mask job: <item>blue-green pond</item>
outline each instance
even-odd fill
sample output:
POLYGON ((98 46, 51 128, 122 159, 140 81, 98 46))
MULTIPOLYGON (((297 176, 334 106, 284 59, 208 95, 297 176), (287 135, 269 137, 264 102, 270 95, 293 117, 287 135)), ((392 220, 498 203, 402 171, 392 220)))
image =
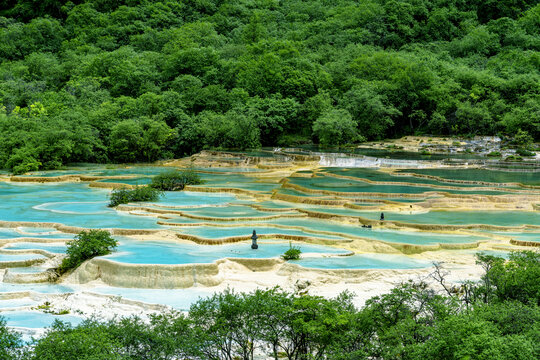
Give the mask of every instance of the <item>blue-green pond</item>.
MULTIPOLYGON (((257 250, 251 249, 251 242, 222 245, 208 245, 182 244, 159 241, 147 241, 143 242, 126 239, 122 239, 117 252, 103 258, 125 263, 140 264, 177 264, 210 263, 220 259, 229 257, 242 258, 266 258, 277 257, 284 253, 289 247, 289 243, 274 243, 270 242, 260 243, 257 250)), ((347 251, 326 246, 305 244, 295 244, 305 253, 345 254, 347 251)))

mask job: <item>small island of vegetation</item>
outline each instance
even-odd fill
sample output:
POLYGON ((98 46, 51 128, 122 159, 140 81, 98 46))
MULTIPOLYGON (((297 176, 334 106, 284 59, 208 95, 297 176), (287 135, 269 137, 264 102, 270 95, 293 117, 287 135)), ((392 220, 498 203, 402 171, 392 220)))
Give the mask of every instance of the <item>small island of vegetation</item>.
POLYGON ((58 273, 63 274, 70 270, 77 268, 82 263, 97 256, 101 256, 109 254, 117 248, 118 242, 113 238, 112 238, 109 232, 104 230, 89 230, 87 231, 83 231, 75 236, 74 240, 67 242, 66 256, 59 267, 58 273))
POLYGON ((204 182, 194 169, 189 168, 181 171, 173 170, 155 176, 149 185, 135 186, 132 188, 123 187, 115 189, 111 192, 110 197, 109 207, 115 207, 121 204, 126 204, 132 202, 142 202, 157 201, 163 195, 163 191, 180 191, 184 189, 186 185, 198 185, 204 182))

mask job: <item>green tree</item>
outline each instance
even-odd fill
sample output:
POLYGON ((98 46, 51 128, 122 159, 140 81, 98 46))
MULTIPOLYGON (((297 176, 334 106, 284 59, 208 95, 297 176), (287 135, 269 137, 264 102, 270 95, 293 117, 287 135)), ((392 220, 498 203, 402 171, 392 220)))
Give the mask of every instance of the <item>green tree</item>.
POLYGON ((14 360, 19 359, 19 356, 23 347, 23 342, 20 334, 12 330, 7 326, 4 318, 0 316, 0 358, 7 360, 14 360))
POLYGON ((313 124, 313 135, 317 137, 321 145, 326 146, 341 145, 354 142, 363 139, 359 135, 356 128, 357 124, 353 120, 351 115, 348 111, 341 109, 332 109, 322 114, 313 124))
POLYGON ((83 262, 94 257, 99 256, 106 255, 112 252, 118 244, 117 240, 111 237, 108 231, 100 230, 91 230, 87 231, 83 231, 76 235, 75 238, 67 243, 66 256, 63 260, 59 268, 59 272, 63 273, 69 270, 77 267, 83 262))
POLYGON ((118 340, 112 337, 106 326, 93 320, 87 320, 81 325, 76 327, 57 321, 52 326, 44 336, 34 341, 30 359, 51 360, 63 359, 68 360, 104 360, 109 359, 118 360, 131 359, 127 355, 123 353, 118 340))
POLYGON ((139 122, 132 120, 125 120, 115 125, 111 130, 109 138, 109 144, 110 157, 116 161, 121 162, 134 162, 138 160, 139 156, 139 150, 143 135, 143 129, 139 122))

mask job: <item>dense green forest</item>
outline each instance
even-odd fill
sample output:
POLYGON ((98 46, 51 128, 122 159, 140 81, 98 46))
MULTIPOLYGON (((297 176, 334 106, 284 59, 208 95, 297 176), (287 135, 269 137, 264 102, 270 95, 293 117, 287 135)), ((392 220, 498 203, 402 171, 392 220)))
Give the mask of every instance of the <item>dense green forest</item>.
POLYGON ((86 0, 2 0, 0 10, 0 167, 20 171, 55 168, 69 162, 134 162, 181 156, 207 148, 244 148, 314 142, 330 145, 411 134, 515 134, 519 128, 540 140, 540 4, 535 0, 86 0))
POLYGON ((5 360, 151 360, 189 359, 194 360, 253 360, 254 353, 263 351, 273 359, 306 360, 356 360, 379 359, 426 360, 537 360, 540 356, 540 254, 531 252, 513 253, 509 262, 493 256, 479 255, 479 262, 486 271, 479 283, 466 282, 456 288, 445 282, 445 271, 439 266, 431 275, 441 286, 441 292, 435 292, 423 282, 400 284, 389 293, 369 299, 363 308, 357 309, 352 304, 350 294, 344 293, 333 299, 288 293, 278 288, 239 294, 227 291, 195 302, 187 314, 177 313, 155 315, 148 324, 136 317, 101 322, 90 319, 75 327, 58 322, 29 346, 25 346, 17 333, 10 331, 0 319, 0 357, 5 360))

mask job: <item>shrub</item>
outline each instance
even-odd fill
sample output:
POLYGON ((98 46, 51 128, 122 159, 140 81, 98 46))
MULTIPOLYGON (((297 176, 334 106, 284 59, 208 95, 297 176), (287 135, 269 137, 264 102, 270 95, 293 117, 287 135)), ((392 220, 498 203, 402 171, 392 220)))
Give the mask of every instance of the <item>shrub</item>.
POLYGON ((518 162, 523 160, 522 157, 515 155, 511 155, 509 156, 504 160, 507 161, 514 162, 518 162))
POLYGON ((11 360, 22 359, 18 355, 19 351, 24 345, 21 334, 15 331, 11 328, 7 326, 5 318, 2 316, 0 316, 0 359, 7 360, 11 360))
POLYGON ((292 246, 291 242, 290 244, 290 248, 281 256, 284 260, 299 260, 300 258, 301 252, 300 248, 292 246))
POLYGON ((73 240, 67 243, 66 258, 64 258, 58 270, 60 273, 64 273, 69 270, 78 267, 83 262, 96 256, 106 255, 112 252, 119 243, 106 231, 100 230, 81 231, 73 240))
POLYGON ((175 171, 175 170, 160 174, 154 177, 150 186, 155 189, 163 191, 176 191, 183 190, 186 185, 196 185, 201 184, 204 182, 196 172, 191 168, 181 171, 175 171))
POLYGON ((489 157, 500 157, 503 155, 498 151, 492 151, 486 155, 489 157))
POLYGON ((521 156, 531 157, 536 155, 535 152, 533 152, 523 148, 518 148, 516 151, 517 154, 521 156))
POLYGON ((158 200, 161 195, 161 191, 150 186, 139 186, 133 189, 121 188, 113 190, 110 195, 110 200, 109 207, 113 207, 131 202, 150 201, 154 201, 158 200))
POLYGON ((513 142, 518 145, 525 147, 529 147, 533 142, 533 138, 528 132, 521 129, 519 129, 514 137, 513 142))

